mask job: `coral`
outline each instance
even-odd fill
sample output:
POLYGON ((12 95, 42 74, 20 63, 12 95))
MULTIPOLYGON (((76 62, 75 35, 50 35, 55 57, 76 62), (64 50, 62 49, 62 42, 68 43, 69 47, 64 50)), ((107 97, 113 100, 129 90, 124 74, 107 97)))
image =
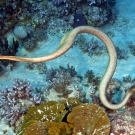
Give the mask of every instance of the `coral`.
POLYGON ((59 4, 64 1, 67 1, 65 0, 54 0, 52 1, 56 4, 59 4))
POLYGON ((67 123, 63 122, 58 123, 52 122, 36 122, 27 127, 23 134, 24 135, 32 135, 30 134, 35 135, 65 135, 70 133, 72 131, 70 131, 71 129, 68 125, 67 123))
POLYGON ((114 102, 114 103, 119 102, 117 101, 123 99, 123 96, 118 95, 118 93, 122 92, 120 86, 121 88, 122 82, 115 78, 112 78, 108 86, 107 91, 107 95, 108 99, 110 102, 114 102))
POLYGON ((56 130, 58 135, 63 133, 64 134, 71 132, 71 128, 69 126, 67 122, 66 117, 67 112, 72 110, 72 108, 81 104, 81 103, 78 99, 74 98, 68 98, 70 99, 59 101, 61 102, 50 101, 45 103, 38 106, 32 107, 28 110, 24 117, 24 121, 21 127, 22 128, 19 128, 17 132, 18 134, 19 135, 25 134, 28 135, 34 132, 34 131, 36 132, 32 135, 36 134, 41 133, 41 135, 42 135, 43 132, 48 135, 48 133, 51 135, 56 134, 56 130), (35 127, 39 127, 40 128, 35 128, 35 127), (64 121, 66 122, 61 122, 64 121))
POLYGON ((14 31, 15 36, 18 38, 23 39, 27 37, 27 32, 24 26, 15 26, 14 31))
MULTIPOLYGON (((44 124, 46 123, 40 122, 34 122, 34 123, 27 127, 23 134, 24 135, 48 135, 47 129, 49 129, 49 127, 44 124)), ((21 133, 18 134, 21 135, 21 133)))
POLYGON ((135 133, 135 115, 130 112, 130 110, 124 110, 126 111, 118 114, 117 114, 114 116, 112 121, 111 122, 111 132, 109 133, 116 135, 134 135, 135 133))
POLYGON ((53 69, 53 68, 47 71, 46 74, 46 80, 48 83, 47 89, 51 89, 51 88, 55 90, 58 94, 59 92, 59 97, 65 97, 67 98, 69 94, 73 92, 73 90, 69 90, 68 87, 69 86, 70 86, 72 78, 75 78, 73 77, 77 76, 77 72, 76 72, 74 67, 73 66, 69 66, 69 65, 68 63, 67 68, 61 67, 61 66, 57 69, 53 69))
POLYGON ((16 126, 17 121, 18 121, 23 114, 26 113, 27 109, 32 106, 37 104, 42 103, 43 98, 42 97, 41 99, 42 95, 38 95, 34 94, 34 95, 32 94, 33 90, 31 90, 30 85, 30 83, 21 79, 14 79, 13 82, 13 84, 11 88, 8 88, 8 87, 2 90, 1 89, 0 97, 1 95, 0 102, 0 118, 4 120, 8 125, 12 126, 16 126))
POLYGON ((75 107, 72 109, 71 113, 69 113, 67 117, 67 121, 69 122, 70 127, 74 128, 73 129, 73 135, 81 134, 82 135, 97 135, 95 134, 101 135, 106 134, 104 135, 109 135, 110 131, 110 121, 108 117, 102 108, 95 104, 90 104, 86 103, 75 107))
MULTIPOLYGON (((96 56, 98 56, 104 53, 105 52, 107 51, 105 50, 104 46, 101 46, 99 41, 94 39, 93 37, 90 41, 91 42, 87 42, 84 38, 83 40, 85 41, 82 45, 81 40, 83 39, 77 39, 79 40, 78 43, 81 50, 85 53, 86 53, 91 57, 95 55, 96 56)), ((81 35, 80 38, 82 38, 81 35)))
POLYGON ((112 8, 115 4, 115 2, 113 3, 114 2, 110 2, 110 0, 87 0, 88 5, 86 6, 85 7, 83 10, 84 17, 86 18, 87 22, 88 25, 93 26, 100 26, 104 25, 113 19, 114 13, 112 12, 112 8))
POLYGON ((109 135, 110 129, 110 122, 105 112, 98 105, 92 104, 82 104, 79 100, 75 98, 70 99, 58 102, 52 101, 47 102, 38 106, 37 106, 30 108, 24 117, 24 122, 20 129, 17 133, 19 135, 29 135, 31 134, 36 135, 40 134, 41 135, 61 135, 72 134, 73 132, 73 135, 80 134, 85 135, 83 134, 89 135, 93 133, 93 135, 96 134, 102 135, 101 134, 109 135))
POLYGON ((47 39, 47 31, 41 28, 40 30, 40 28, 38 29, 32 33, 31 34, 31 38, 32 38, 39 42, 44 41, 44 43, 47 39))
POLYGON ((23 113, 27 110, 27 106, 24 107, 24 101, 23 103, 24 98, 25 100, 29 99, 30 93, 30 86, 28 82, 25 82, 21 80, 14 80, 12 88, 6 88, 3 90, 1 90, 1 100, 0 98, 1 104, 1 112, 0 117, 5 120, 8 124, 12 126, 15 125, 16 122, 23 113))
POLYGON ((118 47, 116 47, 117 56, 119 60, 124 59, 126 60, 128 58, 127 51, 125 49, 121 49, 118 47))
POLYGON ((83 76, 88 79, 88 83, 90 83, 96 86, 98 86, 100 81, 100 77, 97 77, 93 74, 95 73, 91 70, 87 70, 89 71, 86 71, 85 75, 83 76))
POLYGON ((94 5, 98 6, 103 4, 107 2, 109 0, 88 0, 86 1, 90 4, 88 5, 94 5))
POLYGON ((57 122, 61 122, 63 118, 67 112, 67 111, 63 109, 65 109, 65 105, 62 103, 57 102, 53 101, 48 101, 50 102, 47 102, 43 104, 33 107, 32 107, 29 109, 24 117, 24 123, 26 123, 30 121, 30 120, 45 121, 49 121, 53 122, 53 121, 57 122))
POLYGON ((44 42, 47 38, 47 34, 46 30, 42 30, 38 29, 34 30, 30 30, 33 29, 31 27, 27 25, 27 30, 29 34, 29 36, 28 37, 24 39, 23 45, 26 50, 29 51, 34 51, 38 46, 38 42, 43 41, 44 39, 44 42))
POLYGON ((34 51, 37 47, 36 40, 35 39, 31 40, 32 39, 27 39, 27 41, 23 44, 25 45, 23 45, 26 50, 32 52, 30 51, 34 51))
MULTIPOLYGON (((19 46, 19 42, 13 38, 12 40, 12 44, 10 46, 7 39, 8 38, 2 37, 0 35, 0 54, 2 55, 11 56, 9 55, 15 56, 18 51, 19 46)), ((2 70, 2 66, 9 66, 14 67, 12 66, 16 63, 13 61, 5 60, 1 60, 3 61, 0 61, 2 65, 1 68, 2 70)), ((12 68, 11 69, 12 71, 12 68)))
POLYGON ((71 83, 70 81, 71 77, 68 73, 64 72, 65 71, 61 72, 57 71, 54 78, 52 78, 52 82, 50 82, 49 87, 52 87, 56 92, 61 93, 64 91, 66 91, 67 86, 71 83))
MULTIPOLYGON (((46 77, 46 81, 52 82, 54 78, 58 78, 60 76, 58 75, 56 74, 61 74, 59 73, 64 74, 64 73, 68 75, 65 76, 70 76, 73 77, 77 76, 77 73, 74 67, 69 65, 70 64, 67 64, 67 68, 65 68, 61 66, 57 69, 53 69, 53 68, 47 71, 46 77)), ((66 77, 68 78, 70 77, 66 77)))
POLYGON ((38 70, 39 74, 45 74, 47 70, 47 68, 45 64, 43 63, 26 63, 25 67, 27 68, 25 69, 34 70, 38 70))
POLYGON ((9 1, 5 1, 1 0, 4 2, 0 2, 1 15, 0 20, 0 35, 3 36, 10 30, 11 30, 18 21, 18 15, 20 11, 21 13, 21 1, 13 1, 15 2, 9 1))
POLYGON ((61 122, 67 112, 65 109, 65 105, 62 103, 60 102, 51 101, 47 102, 43 104, 33 107, 32 107, 29 109, 24 117, 24 121, 22 127, 21 126, 21 131, 17 131, 20 132, 25 131, 25 129, 29 124, 30 126, 33 122, 37 121, 44 122, 46 121, 51 122, 57 122, 57 123, 61 122))
MULTIPOLYGON (((12 42, 12 44, 9 44, 7 38, 3 37, 0 36, 0 54, 2 55, 11 56, 9 55, 15 56, 18 51, 19 45, 19 43, 16 39, 15 41, 13 37, 12 42)), ((14 66, 16 62, 14 61, 5 60, 1 60, 0 63, 0 74, 1 76, 6 66, 7 68, 7 69, 11 71, 12 69, 13 71, 13 66, 14 66)))

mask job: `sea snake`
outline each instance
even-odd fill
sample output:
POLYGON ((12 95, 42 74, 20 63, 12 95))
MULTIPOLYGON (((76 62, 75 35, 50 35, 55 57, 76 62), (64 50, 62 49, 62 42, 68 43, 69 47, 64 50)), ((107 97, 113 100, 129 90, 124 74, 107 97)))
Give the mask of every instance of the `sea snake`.
POLYGON ((99 88, 99 95, 100 99, 104 106, 110 109, 115 110, 123 107, 128 101, 131 96, 135 91, 135 87, 131 87, 129 91, 127 92, 125 97, 121 103, 117 104, 113 104, 108 101, 106 97, 106 90, 109 83, 115 71, 117 63, 117 56, 115 48, 113 43, 109 37, 106 34, 99 30, 95 28, 88 26, 80 26, 75 28, 66 34, 64 36, 61 41, 59 46, 57 50, 50 54, 45 56, 34 58, 26 58, 14 56, 0 56, 0 59, 13 60, 13 61, 30 62, 43 62, 51 60, 56 58, 62 55, 70 49, 73 44, 75 39, 78 34, 83 33, 88 33, 94 35, 100 39, 105 45, 107 48, 108 53, 109 55, 109 59, 107 67, 105 72, 100 83, 99 88))

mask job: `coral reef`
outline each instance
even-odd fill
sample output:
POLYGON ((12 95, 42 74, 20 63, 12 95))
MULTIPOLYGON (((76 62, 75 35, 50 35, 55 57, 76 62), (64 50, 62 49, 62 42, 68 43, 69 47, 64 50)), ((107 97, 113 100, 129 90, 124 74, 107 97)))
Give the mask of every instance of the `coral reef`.
POLYGON ((23 114, 25 114, 28 108, 37 104, 41 104, 44 99, 43 99, 42 95, 38 95, 34 94, 34 92, 30 87, 30 83, 21 79, 14 79, 13 82, 13 84, 11 88, 7 87, 4 89, 0 90, 1 91, 0 96, 1 96, 0 101, 0 118, 5 121, 8 125, 12 126, 16 126, 17 123, 23 114))
POLYGON ((46 63, 26 63, 26 66, 25 64, 26 69, 33 70, 38 70, 39 74, 46 74, 47 70, 47 68, 45 64, 46 63))
POLYGON ((19 132, 18 131, 18 135, 22 135, 22 134, 26 135, 30 135, 31 134, 36 135, 40 133, 40 135, 54 135, 52 134, 58 135, 75 134, 73 135, 80 134, 84 135, 84 134, 88 135, 92 133, 93 133, 93 135, 98 133, 99 135, 104 134, 109 135, 110 129, 110 122, 104 110, 97 105, 93 104, 82 104, 76 99, 68 99, 70 100, 60 102, 50 101, 35 107, 30 108, 24 117, 24 122, 19 132), (66 109, 65 106, 62 102, 64 102, 68 103, 68 107, 66 109), (70 107, 71 112, 69 114, 69 105, 70 107))
POLYGON ((93 38, 88 42, 84 36, 85 35, 81 35, 79 36, 78 36, 77 40, 75 42, 76 45, 79 45, 80 49, 85 53, 89 55, 90 57, 95 56, 99 56, 106 52, 106 50, 104 46, 100 45, 101 43, 97 40, 94 38, 93 38))
MULTIPOLYGON (((18 51, 19 43, 18 41, 13 38, 12 43, 12 45, 9 45, 7 38, 0 36, 0 54, 2 55, 11 56, 9 55, 15 56, 18 51)), ((5 66, 9 65, 7 64, 12 64, 12 65, 16 62, 4 60, 1 60, 1 64, 5 66)))
POLYGON ((46 81, 47 81, 49 85, 47 86, 47 90, 48 89, 52 88, 53 89, 57 92, 59 93, 59 97, 65 97, 67 98, 69 94, 73 92, 73 90, 71 90, 67 87, 70 86, 71 83, 74 77, 77 76, 77 72, 76 72, 74 67, 72 66, 70 67, 68 63, 67 68, 61 67, 60 67, 57 69, 53 69, 53 68, 47 71, 46 76, 46 81))
POLYGON ((44 41, 48 40, 47 39, 47 31, 45 30, 39 29, 35 29, 37 30, 31 31, 28 35, 28 37, 23 40, 23 46, 26 50, 32 52, 30 51, 34 51, 37 47, 38 49, 38 42, 45 40, 44 41))
POLYGON ((129 113, 126 117, 126 114, 119 114, 121 115, 117 115, 113 120, 111 124, 112 128, 111 129, 111 135, 134 135, 135 133, 135 122, 133 118, 133 116, 130 116, 129 117, 129 113), (132 117, 132 121, 131 118, 131 117, 132 117))
MULTIPOLYGON (((24 28, 29 25, 30 26, 32 31, 36 31, 38 27, 39 28, 46 29, 48 24, 53 22, 56 20, 60 19, 67 26, 72 25, 72 26, 77 24, 76 20, 73 24, 74 18, 78 11, 76 10, 80 9, 82 13, 82 17, 83 19, 86 15, 88 25, 89 24, 88 22, 92 22, 95 26, 99 26, 103 25, 108 22, 111 18, 112 14, 112 7, 114 6, 115 2, 110 2, 110 0, 99 1, 95 0, 94 1, 88 0, 85 1, 81 0, 78 1, 76 0, 71 1, 67 0, 58 0, 46 1, 48 0, 40 1, 34 1, 36 0, 30 1, 25 0, 17 1, 6 1, 2 0, 2 2, 0 2, 0 11, 1 15, 0 20, 0 35, 3 35, 10 30, 16 25, 23 26, 24 28), (69 18, 73 18, 73 19, 69 19, 69 18)), ((59 25, 58 23, 54 23, 54 25, 59 25)))
POLYGON ((126 96, 121 103, 117 104, 112 104, 107 100, 106 93, 106 89, 114 73, 116 68, 117 58, 116 50, 113 43, 109 37, 106 34, 99 30, 95 28, 87 26, 81 26, 76 28, 64 35, 57 50, 52 53, 45 56, 40 57, 36 58, 27 58, 19 57, 11 56, 13 57, 4 56, 0 56, 0 59, 5 59, 17 61, 28 62, 43 62, 51 60, 56 58, 62 55, 70 49, 73 44, 74 41, 76 37, 79 33, 87 33, 92 34, 98 37, 106 46, 108 50, 109 59, 108 64, 105 71, 104 75, 99 86, 99 90, 100 92, 99 94, 101 102, 107 107, 111 109, 118 109, 122 107, 126 104, 128 100, 134 92, 135 91, 135 87, 131 87, 130 91, 128 92, 126 96))
POLYGON ((52 99, 53 100, 52 96, 55 97, 56 101, 60 98, 61 99, 65 99, 69 98, 74 97, 78 98, 81 102, 85 102, 87 101, 86 97, 86 93, 83 88, 81 84, 82 78, 82 77, 78 75, 78 74, 73 66, 69 66, 69 64, 67 64, 67 68, 59 66, 61 67, 54 69, 53 68, 48 70, 47 69, 46 76, 46 83, 47 81, 46 87, 46 91, 50 92, 48 96, 47 97, 48 99, 52 99), (52 93, 54 94, 51 94, 52 93))
POLYGON ((119 60, 124 59, 126 60, 128 58, 127 51, 125 49, 121 49, 118 47, 116 47, 117 55, 117 56, 119 60))
POLYGON ((21 14, 21 2, 20 0, 18 1, 13 1, 15 2, 9 1, 1 0, 0 5, 0 14, 1 12, 0 21, 0 35, 3 36, 10 30, 11 30, 18 21, 18 16, 20 12, 21 14))
POLYGON ((111 122, 111 132, 110 130, 111 135, 134 135, 135 133, 135 111, 134 113, 135 105, 135 93, 128 102, 124 109, 120 111, 119 111, 114 114, 110 116, 111 122))
POLYGON ((100 81, 100 77, 97 77, 95 76, 93 71, 91 70, 87 70, 89 71, 86 71, 85 75, 83 76, 87 78, 89 84, 90 83, 93 85, 98 86, 100 81))

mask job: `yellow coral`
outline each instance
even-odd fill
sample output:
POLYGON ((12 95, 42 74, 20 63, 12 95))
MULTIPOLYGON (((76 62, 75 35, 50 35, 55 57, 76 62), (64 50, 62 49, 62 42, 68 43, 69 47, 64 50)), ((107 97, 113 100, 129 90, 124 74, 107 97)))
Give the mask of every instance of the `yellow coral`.
POLYGON ((18 135, 64 135, 74 133, 71 135, 78 135, 76 134, 87 135, 109 135, 110 129, 110 123, 109 119, 106 114, 102 108, 95 104, 91 104, 87 103, 83 104, 78 100, 74 98, 70 98, 72 99, 65 100, 60 102, 50 101, 41 105, 30 108, 27 113, 24 117, 24 122, 18 135), (69 110, 71 111, 66 117, 66 115, 69 110), (68 109, 68 110, 65 110, 65 106, 68 109), (64 120, 66 122, 61 122, 64 120))
POLYGON ((70 126, 74 128, 73 131, 73 135, 81 134, 82 135, 109 135, 110 131, 110 122, 108 117, 102 108, 95 104, 91 104, 85 103, 73 108, 71 113, 67 116, 67 121, 68 121, 70 126))
POLYGON ((23 134, 24 135, 66 135, 66 134, 71 132, 71 129, 69 128, 67 123, 63 122, 58 123, 52 122, 36 122, 32 124, 26 128, 23 134))
POLYGON ((26 122, 30 120, 45 121, 50 121, 61 122, 63 118, 67 112, 67 111, 63 109, 65 109, 65 105, 63 103, 52 101, 48 101, 50 102, 47 102, 38 106, 32 107, 29 109, 24 117, 24 122, 26 122))

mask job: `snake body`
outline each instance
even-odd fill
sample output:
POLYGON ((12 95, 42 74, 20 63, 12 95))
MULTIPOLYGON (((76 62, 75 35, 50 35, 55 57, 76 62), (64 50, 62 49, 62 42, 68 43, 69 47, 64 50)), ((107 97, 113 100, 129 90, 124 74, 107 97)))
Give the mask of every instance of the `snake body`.
POLYGON ((87 26, 81 26, 72 30, 66 34, 64 36, 62 39, 58 48, 56 51, 48 55, 40 57, 34 58, 28 58, 13 56, 0 56, 0 59, 10 60, 24 62, 43 62, 51 60, 56 58, 62 55, 68 51, 71 47, 73 44, 76 37, 79 33, 88 33, 94 35, 100 39, 105 45, 107 49, 109 55, 109 59, 107 67, 103 77, 100 83, 99 88, 99 95, 100 99, 104 106, 108 107, 107 108, 115 110, 120 108, 124 106, 127 102, 130 97, 135 91, 135 87, 131 87, 129 91, 127 93, 125 97, 121 103, 117 104, 112 104, 107 100, 106 95, 106 90, 109 83, 115 71, 117 63, 117 56, 115 48, 113 43, 109 37, 106 34, 99 30, 95 28, 87 26))

